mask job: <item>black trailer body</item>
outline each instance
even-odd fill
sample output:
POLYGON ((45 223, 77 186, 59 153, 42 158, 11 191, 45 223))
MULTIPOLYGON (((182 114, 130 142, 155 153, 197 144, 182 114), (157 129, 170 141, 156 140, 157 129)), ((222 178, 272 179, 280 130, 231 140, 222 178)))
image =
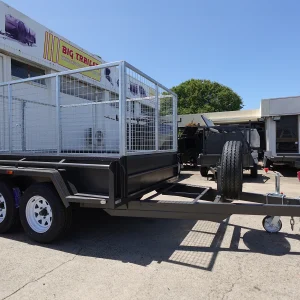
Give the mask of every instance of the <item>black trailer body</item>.
MULTIPOLYGON (((220 222, 233 214, 248 215, 266 215, 262 222, 265 230, 272 233, 280 230, 282 225, 279 216, 300 216, 300 199, 289 198, 279 192, 279 185, 274 193, 265 194, 247 193, 243 192, 238 199, 230 199, 222 196, 219 191, 209 187, 184 184, 178 182, 178 171, 177 156, 169 157, 171 164, 161 163, 168 158, 161 155, 153 159, 148 158, 152 163, 152 167, 147 170, 134 166, 123 173, 124 165, 121 160, 105 161, 80 161, 72 162, 66 161, 62 162, 48 161, 27 161, 27 159, 16 160, 8 159, 0 162, 1 182, 9 182, 12 188, 16 187, 21 191, 37 183, 44 185, 49 183, 53 185, 66 209, 76 204, 82 207, 89 207, 102 209, 112 216, 160 218, 206 220, 220 222), (96 175, 99 170, 104 171, 107 178, 106 193, 94 192, 98 185, 93 183, 101 181, 104 175, 96 175), (75 173, 83 182, 90 181, 86 178, 96 177, 90 182, 93 193, 86 189, 87 185, 73 184, 75 173), (160 173, 161 181, 153 180, 160 173), (161 201, 160 198, 168 198, 161 201)), ((51 242, 53 238, 45 239, 36 236, 31 237, 39 242, 51 242)), ((15 196, 14 200, 16 207, 19 207, 19 199, 15 196)), ((105 190, 104 184, 100 191, 105 190)))
POLYGON ((176 180, 178 176, 178 158, 176 153, 160 153, 156 154, 109 158, 88 158, 84 157, 68 158, 54 156, 52 157, 40 157, 0 156, 0 180, 9 180, 13 185, 19 187, 21 191, 25 191, 28 187, 34 183, 52 182, 66 207, 71 203, 79 203, 86 207, 93 205, 97 205, 103 208, 114 208, 140 198, 145 194, 156 188, 160 187, 168 182, 176 180))
MULTIPOLYGON (((137 172, 130 175, 119 173, 122 168, 120 160, 115 160, 105 164, 101 161, 86 162, 81 161, 73 162, 28 161, 24 158, 20 160, 10 160, 0 161, 0 177, 2 181, 9 181, 20 189, 25 189, 33 183, 52 183, 66 207, 73 203, 79 203, 84 207, 95 207, 102 208, 112 215, 120 215, 136 217, 141 216, 145 211, 155 213, 157 217, 168 218, 168 214, 164 215, 167 211, 172 217, 205 220, 222 220, 231 214, 239 214, 295 216, 300 216, 300 198, 289 198, 280 192, 278 183, 274 193, 262 194, 242 192, 240 199, 233 199, 222 197, 218 190, 209 187, 192 185, 180 183, 178 179, 178 163, 167 166, 161 163, 150 169, 137 172), (73 184, 74 173, 85 182, 89 180, 84 177, 91 178, 96 170, 104 170, 108 179, 106 186, 106 193, 92 193, 88 190, 77 191, 81 184, 73 184), (154 200, 162 195, 182 197, 186 200, 154 200), (154 184, 151 178, 156 177, 158 173, 164 173, 164 179, 154 184), (152 194, 141 200, 141 198, 151 192, 152 194), (131 178, 139 178, 139 184, 136 179, 132 182, 131 178), (192 213, 189 217, 185 214, 192 213), (74 172, 71 176, 67 175, 74 172)), ((173 161, 177 162, 177 157, 173 155, 173 161)), ((95 178, 103 179, 102 175, 95 178)), ((155 164, 155 159, 151 162, 155 164)))

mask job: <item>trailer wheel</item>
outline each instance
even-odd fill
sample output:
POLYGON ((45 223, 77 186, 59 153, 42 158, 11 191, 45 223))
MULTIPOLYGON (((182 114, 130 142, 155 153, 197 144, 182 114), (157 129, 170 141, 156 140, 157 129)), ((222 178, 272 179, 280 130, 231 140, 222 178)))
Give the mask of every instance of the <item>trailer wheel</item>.
POLYGON ((20 217, 22 225, 27 235, 34 240, 41 243, 49 243, 61 237, 69 229, 71 222, 71 207, 66 208, 52 185, 47 183, 41 183, 39 184, 35 184, 31 186, 25 191, 20 204, 20 217))
POLYGON ((254 164, 252 168, 250 169, 251 177, 253 178, 257 178, 258 174, 258 168, 257 164, 254 164))
POLYGON ((180 177, 181 173, 181 164, 179 161, 178 164, 177 169, 178 177, 180 177))
POLYGON ((18 209, 16 208, 15 201, 12 188, 8 183, 4 182, 0 182, 0 233, 5 233, 9 231, 17 224, 18 216, 18 209))
POLYGON ((239 141, 227 141, 224 146, 221 158, 220 176, 218 173, 218 190, 224 197, 234 199, 238 199, 242 191, 243 178, 242 149, 242 143, 239 141))
POLYGON ((207 177, 208 173, 208 168, 206 167, 200 167, 200 173, 202 177, 207 177))
POLYGON ((272 223, 273 219, 273 217, 271 216, 267 216, 263 219, 262 224, 265 230, 269 233, 278 233, 282 228, 282 223, 280 219, 274 224, 272 223))

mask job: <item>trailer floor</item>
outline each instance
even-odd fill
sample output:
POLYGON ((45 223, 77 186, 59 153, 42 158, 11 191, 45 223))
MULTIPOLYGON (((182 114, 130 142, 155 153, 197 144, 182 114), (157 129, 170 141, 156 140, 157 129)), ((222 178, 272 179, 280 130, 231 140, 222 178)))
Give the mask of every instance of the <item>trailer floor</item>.
MULTIPOLYGON (((300 223, 296 219, 296 228, 292 233, 289 223, 289 218, 283 218, 283 228, 281 233, 276 235, 268 235, 261 226, 262 216, 232 216, 221 224, 205 221, 164 220, 104 217, 98 210, 76 212, 75 224, 71 235, 59 243, 48 246, 37 245, 27 239, 21 230, 17 233, 0 237, 0 299, 164 299, 299 299, 300 242, 299 237, 300 223)), ((267 178, 262 176, 262 171, 255 183, 246 174, 244 190, 254 192, 271 192, 274 188, 273 174, 265 184, 267 178)), ((296 178, 296 172, 292 171, 289 177, 282 178, 282 191, 289 196, 300 196, 300 185, 296 178)), ((186 183, 199 184, 215 187, 215 183, 201 178, 198 172, 191 170, 183 171, 186 183)))

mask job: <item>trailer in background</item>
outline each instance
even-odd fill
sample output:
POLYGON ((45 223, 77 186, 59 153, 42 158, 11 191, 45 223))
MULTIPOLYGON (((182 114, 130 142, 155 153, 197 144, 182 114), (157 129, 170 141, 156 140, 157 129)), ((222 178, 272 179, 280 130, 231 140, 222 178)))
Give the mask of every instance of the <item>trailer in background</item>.
POLYGON ((284 164, 296 167, 299 165, 300 157, 300 145, 299 141, 300 137, 300 97, 289 97, 285 98, 278 98, 261 100, 261 118, 265 121, 266 135, 266 150, 264 156, 264 166, 268 167, 273 164, 284 164))
POLYGON ((210 120, 203 115, 200 115, 199 124, 191 124, 185 127, 178 141, 178 151, 180 155, 181 163, 191 163, 192 165, 199 166, 201 175, 207 178, 208 172, 211 170, 216 176, 218 167, 221 163, 221 157, 224 146, 227 141, 238 141, 242 144, 243 169, 247 170, 250 169, 252 177, 257 177, 258 153, 260 149, 260 137, 258 131, 249 124, 244 126, 222 125, 217 126, 210 120))

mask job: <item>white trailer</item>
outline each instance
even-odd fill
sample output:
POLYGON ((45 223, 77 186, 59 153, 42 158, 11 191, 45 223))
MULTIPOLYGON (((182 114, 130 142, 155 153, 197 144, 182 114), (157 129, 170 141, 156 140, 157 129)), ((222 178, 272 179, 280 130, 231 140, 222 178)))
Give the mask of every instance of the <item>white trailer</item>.
POLYGON ((261 117, 265 120, 266 138, 266 150, 264 156, 264 166, 268 167, 272 164, 287 164, 292 166, 296 166, 298 161, 300 161, 300 146, 299 142, 300 136, 300 132, 299 128, 300 124, 300 96, 296 97, 277 98, 269 99, 265 99, 261 101, 261 117))

